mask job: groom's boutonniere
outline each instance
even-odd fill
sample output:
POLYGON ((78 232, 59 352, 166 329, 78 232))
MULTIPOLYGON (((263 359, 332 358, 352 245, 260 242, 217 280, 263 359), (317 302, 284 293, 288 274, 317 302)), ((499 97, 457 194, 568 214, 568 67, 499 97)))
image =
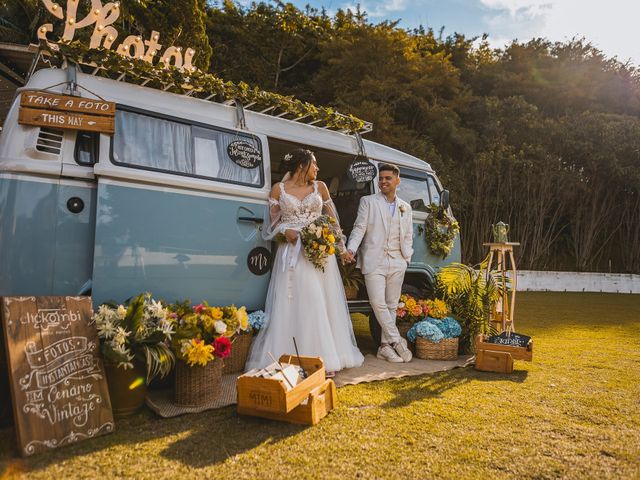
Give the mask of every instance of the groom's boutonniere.
POLYGON ((406 208, 403 204, 399 205, 399 210, 402 217, 406 210, 406 208))

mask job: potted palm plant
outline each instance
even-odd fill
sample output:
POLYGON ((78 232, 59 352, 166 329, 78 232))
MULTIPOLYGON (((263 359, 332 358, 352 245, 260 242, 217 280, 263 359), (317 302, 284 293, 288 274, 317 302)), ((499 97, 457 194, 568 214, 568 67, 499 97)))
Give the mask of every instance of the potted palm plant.
POLYGON ((364 278, 359 268, 357 268, 355 263, 351 263, 343 264, 339 261, 339 267, 345 291, 346 298, 349 300, 357 299, 360 287, 364 285, 364 278))
POLYGON ((473 347, 473 339, 477 334, 489 334, 489 315, 491 310, 501 298, 503 290, 508 287, 497 272, 488 270, 488 256, 476 268, 459 263, 452 263, 440 269, 437 275, 436 287, 438 295, 447 303, 453 316, 460 322, 462 329, 460 343, 462 351, 470 351, 473 347))

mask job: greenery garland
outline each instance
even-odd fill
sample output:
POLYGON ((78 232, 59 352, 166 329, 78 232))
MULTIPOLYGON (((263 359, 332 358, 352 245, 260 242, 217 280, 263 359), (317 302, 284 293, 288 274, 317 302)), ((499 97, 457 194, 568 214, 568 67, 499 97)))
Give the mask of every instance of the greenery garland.
POLYGON ((320 107, 297 99, 293 97, 265 91, 242 82, 236 84, 222 79, 213 74, 200 71, 183 71, 173 66, 164 67, 162 63, 155 65, 140 59, 123 56, 110 49, 100 48, 92 49, 78 41, 57 43, 57 49, 44 46, 51 56, 60 60, 71 60, 79 64, 92 65, 101 69, 100 73, 111 78, 125 74, 129 80, 142 83, 149 87, 164 89, 174 93, 184 94, 191 91, 194 98, 216 95, 223 101, 235 100, 245 105, 252 103, 263 109, 271 107, 294 118, 309 117, 320 122, 327 127, 355 133, 364 127, 365 122, 355 116, 342 114, 329 107, 320 107))
POLYGON ((420 233, 424 232, 427 245, 431 253, 444 259, 449 255, 453 247, 455 238, 459 231, 459 223, 449 215, 446 209, 439 205, 432 203, 425 208, 428 216, 425 222, 424 227, 420 227, 420 233))

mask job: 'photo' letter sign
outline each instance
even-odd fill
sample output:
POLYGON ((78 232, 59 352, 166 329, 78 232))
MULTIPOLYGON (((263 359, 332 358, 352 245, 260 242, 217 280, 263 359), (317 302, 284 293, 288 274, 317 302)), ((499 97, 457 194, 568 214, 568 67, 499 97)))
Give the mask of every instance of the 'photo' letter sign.
MULTIPOLYGON (((49 0, 42 0, 43 4, 49 13, 60 20, 64 20, 64 29, 62 40, 68 42, 73 41, 77 29, 94 25, 93 33, 90 40, 89 49, 103 48, 110 49, 118 35, 117 31, 113 26, 120 14, 120 3, 116 1, 102 5, 101 0, 91 0, 91 8, 84 18, 77 18, 79 0, 67 0, 66 10, 56 2, 49 0)), ((141 59, 152 64, 155 56, 162 46, 158 43, 160 36, 157 31, 152 31, 148 41, 139 36, 133 35, 127 36, 115 50, 119 54, 125 57, 141 59)), ((171 64, 177 68, 188 71, 195 71, 196 67, 191 64, 196 50, 187 47, 183 58, 181 47, 168 46, 161 57, 161 61, 167 66, 171 64)), ((53 24, 48 23, 40 26, 38 30, 38 39, 48 41, 47 34, 53 31, 53 24)))
POLYGON ((90 297, 30 297, 3 297, 0 303, 18 443, 21 454, 27 456, 114 431, 114 425, 109 395, 103 367, 98 355, 99 341, 95 327, 91 322, 92 306, 90 297))

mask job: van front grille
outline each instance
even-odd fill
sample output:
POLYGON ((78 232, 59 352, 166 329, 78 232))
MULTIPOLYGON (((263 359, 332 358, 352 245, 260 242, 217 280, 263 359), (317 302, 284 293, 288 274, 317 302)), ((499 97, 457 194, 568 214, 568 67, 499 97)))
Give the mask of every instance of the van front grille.
POLYGON ((59 155, 61 152, 63 137, 63 131, 58 129, 54 129, 41 126, 36 144, 36 150, 48 153, 59 155))

